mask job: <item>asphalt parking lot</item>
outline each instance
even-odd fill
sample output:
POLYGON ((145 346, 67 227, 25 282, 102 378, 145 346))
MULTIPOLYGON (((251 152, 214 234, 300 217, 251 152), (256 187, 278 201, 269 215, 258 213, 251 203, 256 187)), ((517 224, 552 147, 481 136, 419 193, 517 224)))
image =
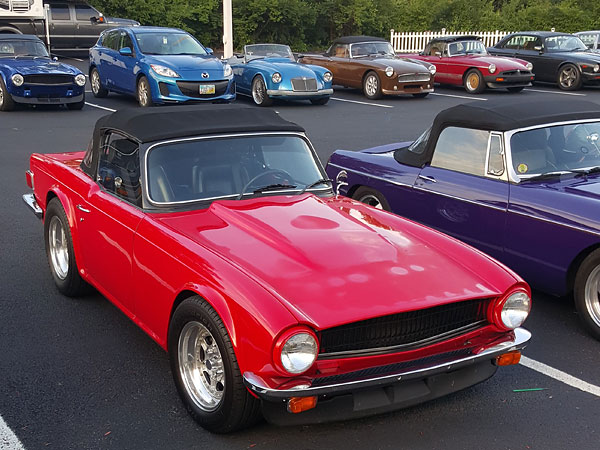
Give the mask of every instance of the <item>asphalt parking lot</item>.
MULTIPOLYGON (((137 106, 134 99, 112 94, 107 99, 96 99, 88 92, 88 103, 82 112, 53 107, 22 109, 0 115, 0 225, 2 232, 0 254, 0 449, 11 448, 12 431, 26 449, 51 448, 57 449, 108 448, 122 449, 187 448, 226 449, 398 448, 415 449, 598 449, 600 438, 600 343, 588 336, 579 325, 572 298, 555 298, 534 291, 532 313, 525 326, 534 334, 523 365, 501 368, 492 379, 472 388, 447 397, 401 411, 365 419, 324 425, 280 428, 265 423, 230 436, 213 435, 200 428, 186 413, 172 382, 167 355, 148 336, 98 293, 79 299, 69 299, 56 292, 46 261, 41 225, 22 202, 21 195, 27 191, 24 174, 30 153, 84 150, 88 144, 95 121, 111 110, 137 106)), ((327 106, 314 106, 309 103, 277 103, 272 107, 284 117, 305 127, 324 164, 336 148, 352 150, 417 138, 440 110, 467 101, 491 101, 509 96, 519 101, 548 96, 558 102, 570 96, 600 104, 600 88, 586 88, 575 93, 565 93, 550 85, 537 85, 518 94, 486 91, 483 95, 471 96, 460 89, 436 88, 436 92, 425 99, 401 97, 369 101, 356 90, 338 88, 327 106)), ((237 103, 251 105, 250 100, 240 97, 237 103)), ((85 71, 85 62, 74 62, 85 71)))

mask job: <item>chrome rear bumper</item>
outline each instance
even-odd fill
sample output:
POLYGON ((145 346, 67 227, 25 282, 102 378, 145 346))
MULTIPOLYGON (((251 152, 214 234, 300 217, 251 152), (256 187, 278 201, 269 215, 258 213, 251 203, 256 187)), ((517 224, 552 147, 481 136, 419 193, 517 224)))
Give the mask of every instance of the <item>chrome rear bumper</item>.
POLYGON ((43 213, 42 209, 38 205, 33 193, 29 193, 31 194, 26 194, 22 196, 24 202, 30 207, 32 211, 38 219, 42 219, 43 213))

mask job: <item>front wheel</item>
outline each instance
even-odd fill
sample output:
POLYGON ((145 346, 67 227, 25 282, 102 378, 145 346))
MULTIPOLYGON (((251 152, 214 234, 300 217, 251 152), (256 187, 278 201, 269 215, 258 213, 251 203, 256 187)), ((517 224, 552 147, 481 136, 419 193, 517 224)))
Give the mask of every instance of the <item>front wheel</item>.
POLYGON ((108 93, 109 93, 107 89, 103 87, 101 81, 99 73, 97 68, 93 68, 90 73, 90 83, 92 92, 95 98, 103 98, 107 97, 108 93))
POLYGON ((212 307, 199 296, 193 296, 183 301, 174 312, 169 328, 168 347, 172 373, 179 394, 190 415, 203 427, 211 432, 222 433, 230 432, 252 425, 259 416, 260 402, 249 393, 244 385, 232 344, 222 320, 212 307))
POLYGON ((73 297, 79 296, 85 293, 87 285, 84 280, 80 277, 74 254, 72 237, 68 220, 61 203, 59 199, 55 197, 48 203, 44 221, 44 226, 45 244, 48 261, 54 281, 59 291, 66 296, 73 297))
POLYGON ((389 204, 384 196, 378 191, 374 189, 364 186, 362 186, 356 190, 352 197, 354 199, 378 209, 389 211, 391 210, 389 204))
POLYGON ((470 69, 466 74, 464 78, 463 84, 466 91, 471 94, 478 94, 482 93, 485 89, 485 83, 482 75, 480 71, 476 69, 470 69))
POLYGON ((329 97, 323 97, 325 98, 314 99, 310 99, 310 102, 314 105, 325 105, 328 103, 329 99, 329 97))
POLYGON ((141 76, 138 82, 137 87, 137 98, 139 106, 143 107, 147 107, 152 106, 152 100, 151 91, 148 79, 144 76, 141 76))
POLYGON ((507 90, 512 93, 518 93, 522 91, 523 91, 524 87, 511 87, 507 88, 507 90))
POLYGON ((560 89, 568 91, 571 91, 580 89, 582 85, 582 80, 581 75, 579 69, 575 65, 571 64, 567 64, 560 68, 558 76, 557 83, 560 89))
POLYGON ((2 78, 0 76, 0 111, 10 111, 14 109, 15 103, 12 98, 10 94, 7 90, 2 78))
POLYGON ((256 105, 261 106, 270 106, 273 102, 271 98, 267 94, 267 89, 263 80, 261 76, 256 76, 252 83, 252 98, 256 105))
POLYGON ((363 93, 367 98, 372 100, 381 98, 382 93, 381 88, 381 84, 379 76, 374 72, 370 72, 366 74, 363 80, 363 93))
POLYGON ((600 340, 600 250, 596 250, 589 255, 583 262, 578 271, 575 279, 574 294, 575 304, 581 320, 586 328, 596 339, 600 340))

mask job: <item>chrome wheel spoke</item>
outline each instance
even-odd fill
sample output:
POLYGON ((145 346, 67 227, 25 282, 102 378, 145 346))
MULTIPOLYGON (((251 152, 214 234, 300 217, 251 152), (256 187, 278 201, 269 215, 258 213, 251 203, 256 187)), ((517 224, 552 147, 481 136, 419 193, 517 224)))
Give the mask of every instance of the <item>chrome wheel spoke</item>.
POLYGON ((590 316, 596 325, 600 327, 600 265, 592 270, 586 282, 585 289, 585 304, 590 316))
POLYGON ((69 258, 68 243, 66 231, 60 219, 56 216, 52 216, 50 221, 48 241, 51 265, 57 277, 61 279, 65 279, 68 273, 69 267, 69 258))

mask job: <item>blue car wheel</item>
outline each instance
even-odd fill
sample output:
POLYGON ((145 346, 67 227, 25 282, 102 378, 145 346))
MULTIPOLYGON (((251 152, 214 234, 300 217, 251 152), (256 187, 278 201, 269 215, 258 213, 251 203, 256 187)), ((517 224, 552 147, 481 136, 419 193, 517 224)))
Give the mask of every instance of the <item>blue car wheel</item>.
POLYGON ((14 109, 15 104, 10 94, 7 90, 6 86, 2 78, 0 76, 0 111, 9 111, 14 109))

